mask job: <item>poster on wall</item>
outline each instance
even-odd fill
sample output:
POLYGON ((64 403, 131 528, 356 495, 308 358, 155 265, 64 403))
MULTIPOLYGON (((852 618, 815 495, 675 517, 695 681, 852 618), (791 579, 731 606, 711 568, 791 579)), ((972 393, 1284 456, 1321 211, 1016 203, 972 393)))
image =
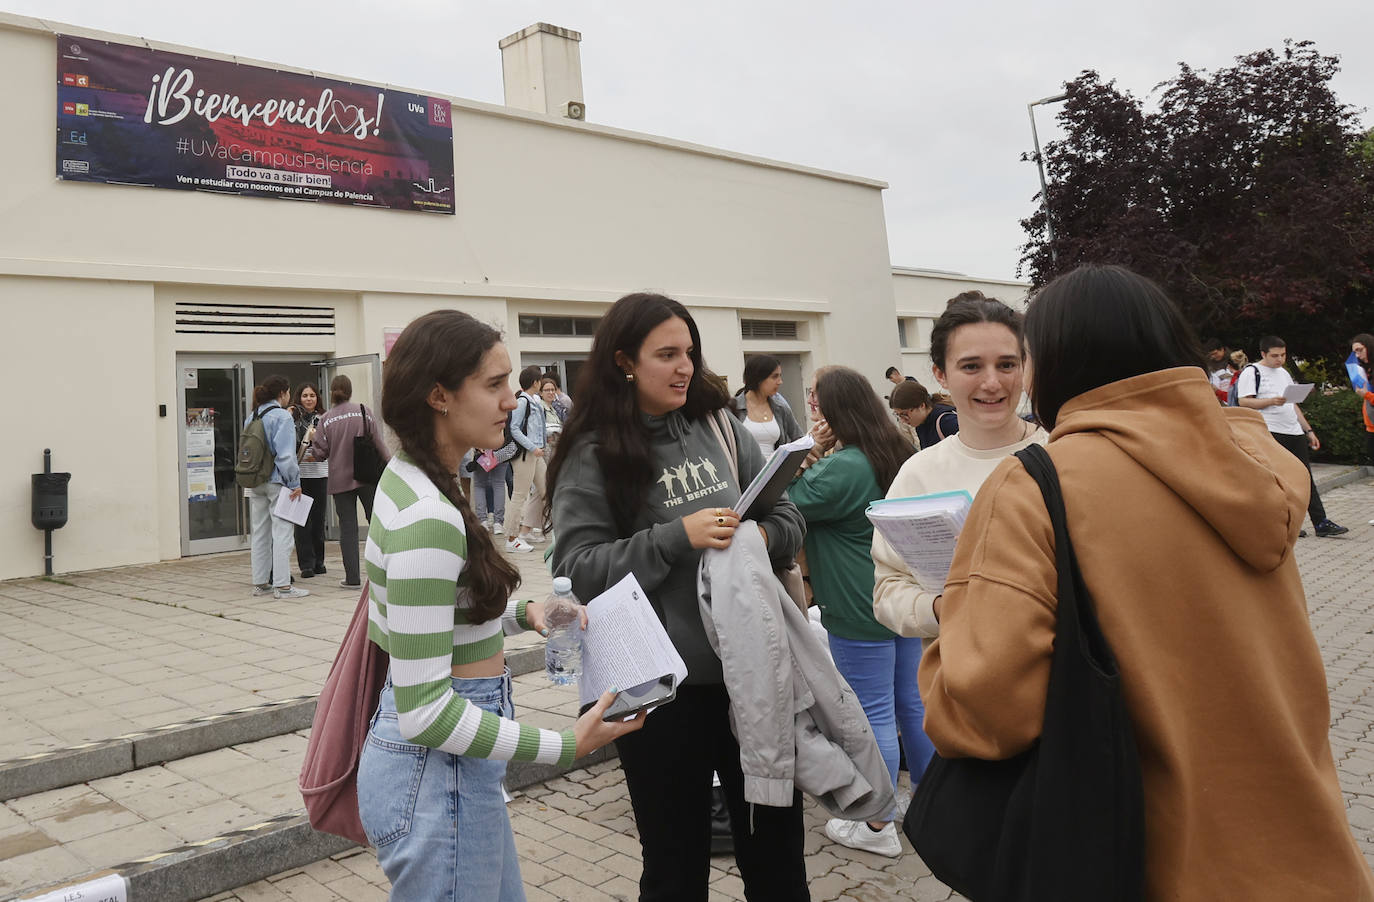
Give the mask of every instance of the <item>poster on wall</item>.
POLYGON ((451 104, 446 99, 85 38, 57 34, 57 177, 62 180, 109 183, 455 214, 451 104))
POLYGON ((215 412, 213 408, 188 408, 186 417, 187 423, 185 435, 185 463, 188 501, 193 502, 213 501, 217 498, 214 469, 215 457, 215 412))

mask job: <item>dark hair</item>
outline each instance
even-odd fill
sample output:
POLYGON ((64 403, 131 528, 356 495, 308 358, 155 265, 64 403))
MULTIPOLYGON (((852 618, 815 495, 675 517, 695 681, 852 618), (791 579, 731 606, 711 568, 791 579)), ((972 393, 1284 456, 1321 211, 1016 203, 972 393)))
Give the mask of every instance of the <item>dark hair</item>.
POLYGON ((691 337, 693 372, 680 414, 694 422, 725 406, 729 400, 719 378, 704 364, 699 330, 689 311, 676 300, 654 293, 636 293, 621 297, 599 321, 588 358, 578 371, 576 404, 563 428, 559 452, 547 466, 545 512, 551 511, 564 462, 573 456, 570 452, 593 431, 596 436, 596 456, 610 487, 614 476, 615 489, 607 493, 616 528, 625 535, 646 501, 654 475, 649 428, 641 419, 636 387, 616 363, 617 351, 637 360, 647 333, 674 316, 685 321, 691 337))
POLYGON ((780 362, 777 358, 763 354, 746 357, 743 370, 743 386, 735 395, 741 394, 747 391, 757 391, 760 385, 776 370, 780 367, 780 362))
POLYGON ((884 374, 885 378, 889 378, 895 374, 901 374, 898 368, 894 366, 889 366, 884 374))
POLYGON ((950 299, 945 310, 937 320, 932 330, 930 354, 934 365, 943 373, 946 368, 946 352, 950 336, 961 326, 979 323, 996 323, 1006 326, 1021 344, 1023 332, 1023 316, 998 299, 986 297, 981 291, 972 290, 964 292, 950 299))
POLYGON ((880 487, 885 495, 903 464, 915 450, 902 436, 891 417, 884 411, 881 401, 866 378, 853 369, 842 366, 830 366, 818 371, 815 382, 817 402, 836 439, 861 451, 871 464, 880 487))
POLYGON ((1261 356, 1265 355, 1271 348, 1286 348, 1286 344, 1284 340, 1274 335, 1266 335, 1260 339, 1258 349, 1261 356))
POLYGON ((1063 404, 1087 391, 1127 378, 1173 367, 1196 367, 1206 373, 1203 355, 1194 333, 1175 304, 1156 283, 1123 267, 1107 265, 1083 265, 1053 280, 1036 295, 1026 316, 1025 331, 1033 364, 1031 398, 1037 419, 1047 429, 1053 429, 1063 404))
POLYGON ((279 398, 282 393, 290 393, 290 381, 283 375, 270 375, 262 383, 254 388, 253 399, 253 406, 255 410, 262 405, 279 398))
POLYGON ((324 413, 324 408, 318 387, 313 383, 307 382, 299 384, 293 393, 292 404, 296 409, 298 418, 305 413, 303 406, 302 397, 304 390, 309 389, 314 391, 316 395, 316 399, 315 414, 324 413))
POLYGON ((1204 353, 1209 354, 1214 351, 1222 351, 1226 350, 1225 344, 1218 339, 1210 337, 1202 340, 1202 349, 1204 353))
POLYGON ((530 365, 521 370, 518 377, 519 384, 522 391, 527 391, 534 383, 542 378, 543 372, 541 368, 537 365, 530 365))
POLYGON ((478 370, 485 354, 502 340, 499 331, 458 310, 435 310, 411 322, 400 335, 388 356, 383 383, 382 416, 411 460, 456 507, 464 520, 467 547, 465 573, 472 604, 471 619, 481 623, 501 616, 509 598, 520 583, 520 573, 496 549, 490 534, 471 510, 454 474, 439 459, 435 433, 436 410, 427 401, 436 385, 455 392, 478 370))
MULTIPOLYGON (((1366 350, 1367 362, 1361 364, 1367 375, 1374 374, 1374 335, 1367 333, 1361 333, 1354 336, 1349 343, 1353 344, 1358 343, 1363 345, 1366 350)), ((1357 357, 1355 362, 1359 363, 1357 357)))
POLYGON ((543 376, 544 379, 552 380, 557 388, 561 391, 562 387, 561 377, 560 376, 557 369, 551 368, 544 371, 543 376))
POLYGON ((906 410, 918 408, 933 404, 930 394, 926 388, 918 382, 910 381, 905 381, 900 385, 895 386, 889 397, 889 406, 894 410, 906 410))
POLYGON ((331 405, 337 405, 345 403, 351 399, 352 391, 352 386, 351 381, 347 375, 337 375, 331 380, 330 387, 330 397, 331 405))

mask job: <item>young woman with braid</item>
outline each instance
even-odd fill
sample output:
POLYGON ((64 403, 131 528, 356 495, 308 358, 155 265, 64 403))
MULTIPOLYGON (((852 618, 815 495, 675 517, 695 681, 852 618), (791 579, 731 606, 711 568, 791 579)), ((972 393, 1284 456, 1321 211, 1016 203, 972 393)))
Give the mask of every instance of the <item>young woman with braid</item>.
POLYGON ((517 405, 509 386, 510 360, 497 331, 462 312, 441 309, 414 320, 401 335, 387 360, 382 415, 401 445, 380 480, 365 552, 370 585, 370 638, 390 653, 390 669, 361 759, 358 776, 359 815, 397 900, 524 900, 523 887, 501 787, 507 759, 564 765, 641 726, 644 719, 606 725, 600 717, 614 696, 609 691, 569 730, 558 732, 521 725, 512 720, 511 684, 502 649, 503 620, 543 631, 543 604, 507 600, 519 584, 519 573, 504 559, 460 492, 455 474, 468 448, 500 446, 507 413, 517 405))

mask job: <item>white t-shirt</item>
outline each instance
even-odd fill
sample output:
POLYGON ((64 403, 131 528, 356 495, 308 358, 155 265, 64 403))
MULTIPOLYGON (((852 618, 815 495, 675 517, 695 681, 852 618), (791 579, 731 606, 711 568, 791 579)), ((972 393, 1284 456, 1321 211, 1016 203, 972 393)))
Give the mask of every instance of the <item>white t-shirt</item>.
MULTIPOLYGON (((1281 397, 1285 388, 1295 383, 1288 371, 1283 367, 1269 367, 1262 364, 1253 364, 1244 368, 1238 377, 1237 398, 1254 397, 1260 399, 1281 397), (1260 377, 1258 394, 1255 389, 1255 374, 1257 370, 1260 377)), ((1286 435, 1303 435, 1295 404, 1285 403, 1258 410, 1264 418, 1271 433, 1286 435)))
POLYGON ((771 456, 780 437, 780 427, 775 417, 765 422, 757 422, 746 416, 742 422, 746 429, 754 438, 759 445, 765 459, 771 456))
POLYGON ((1228 392, 1231 384, 1232 373, 1228 367, 1222 367, 1211 374, 1210 379, 1215 389, 1224 392, 1228 392))

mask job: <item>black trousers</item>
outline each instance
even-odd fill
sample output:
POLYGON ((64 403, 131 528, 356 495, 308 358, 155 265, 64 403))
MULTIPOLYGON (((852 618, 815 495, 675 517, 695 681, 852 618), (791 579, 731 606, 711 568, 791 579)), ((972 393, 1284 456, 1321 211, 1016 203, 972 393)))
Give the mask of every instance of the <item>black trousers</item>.
POLYGON ((1294 436, 1294 435, 1270 433, 1276 441, 1300 460, 1308 468, 1310 485, 1310 496, 1308 512, 1314 526, 1327 518, 1326 514, 1311 472, 1310 457, 1310 448, 1306 434, 1294 436))
POLYGON ((676 700, 650 713, 643 729, 615 741, 630 793, 642 849, 641 902, 705 902, 708 895, 712 770, 718 773, 726 796, 734 837, 735 853, 749 902, 768 900, 810 900, 803 854, 804 833, 800 793, 788 809, 747 804, 744 799, 739 747, 729 726, 728 695, 723 686, 680 686, 676 700))
POLYGON ((360 584, 359 542, 357 512, 357 505, 360 501, 364 509, 364 515, 370 522, 376 486, 362 484, 358 488, 333 495, 340 528, 340 542, 345 574, 345 581, 351 585, 360 584))
POLYGON ((328 477, 315 478, 302 478, 300 482, 303 494, 312 498, 313 503, 305 526, 295 526, 295 544, 299 568, 303 574, 307 574, 324 571, 325 539, 325 514, 328 477))

